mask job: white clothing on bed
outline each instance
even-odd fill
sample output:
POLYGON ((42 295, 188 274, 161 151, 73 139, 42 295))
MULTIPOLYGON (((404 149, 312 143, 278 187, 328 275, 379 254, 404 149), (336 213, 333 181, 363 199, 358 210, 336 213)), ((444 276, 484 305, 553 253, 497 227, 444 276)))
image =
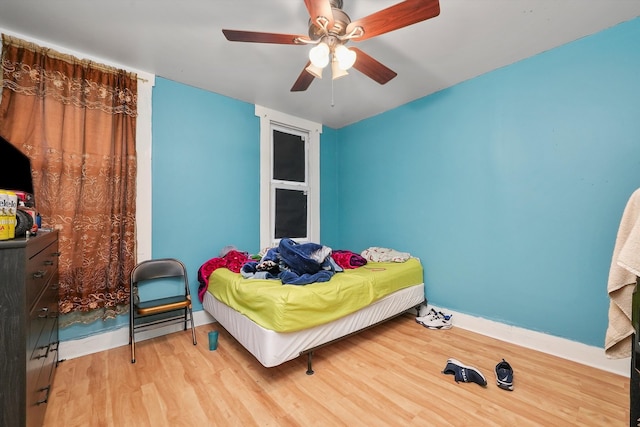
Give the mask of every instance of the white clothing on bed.
POLYGON ((362 252, 360 255, 368 261, 375 262, 405 262, 412 257, 410 254, 405 252, 400 252, 396 250, 388 248, 376 247, 370 247, 362 252))

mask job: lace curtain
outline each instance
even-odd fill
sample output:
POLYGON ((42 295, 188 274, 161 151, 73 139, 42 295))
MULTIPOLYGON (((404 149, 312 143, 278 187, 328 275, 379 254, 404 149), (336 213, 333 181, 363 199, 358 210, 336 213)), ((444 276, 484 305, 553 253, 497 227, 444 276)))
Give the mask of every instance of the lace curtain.
POLYGON ((135 140, 137 105, 137 78, 134 74, 66 55, 2 34, 2 98, 0 104, 0 134, 29 157, 31 162, 36 206, 42 217, 42 226, 59 230, 60 260, 60 306, 62 327, 77 322, 89 323, 96 320, 111 318, 128 310, 129 292, 129 275, 135 263, 135 225, 136 163, 135 140))

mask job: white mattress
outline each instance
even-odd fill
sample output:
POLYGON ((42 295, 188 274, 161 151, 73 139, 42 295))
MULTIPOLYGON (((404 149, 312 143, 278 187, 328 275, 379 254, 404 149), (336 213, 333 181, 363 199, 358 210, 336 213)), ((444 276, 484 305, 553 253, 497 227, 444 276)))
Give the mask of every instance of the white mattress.
POLYGON ((265 367, 273 367, 295 358, 305 351, 362 329, 394 316, 420 304, 424 301, 424 283, 399 290, 354 313, 329 323, 300 331, 285 333, 280 333, 264 328, 238 312, 217 300, 214 296, 206 291, 203 302, 203 307, 209 313, 242 345, 265 367))

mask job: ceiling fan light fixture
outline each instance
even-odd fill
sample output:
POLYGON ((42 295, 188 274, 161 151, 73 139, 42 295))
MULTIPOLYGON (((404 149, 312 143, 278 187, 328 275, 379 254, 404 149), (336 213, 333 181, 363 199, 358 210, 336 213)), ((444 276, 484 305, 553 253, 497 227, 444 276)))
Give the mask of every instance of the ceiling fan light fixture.
POLYGON ((329 62, 329 58, 330 50, 328 45, 324 42, 320 42, 319 44, 312 48, 309 52, 309 59, 314 66, 319 68, 323 68, 327 66, 329 62))
POLYGON ((331 65, 332 73, 332 80, 336 80, 337 79, 348 75, 349 74, 346 70, 341 68, 337 60, 333 60, 331 65))
POLYGON ((335 55, 339 68, 343 70, 347 70, 351 68, 354 64, 356 60, 356 53, 353 51, 347 48, 343 45, 338 45, 335 49, 335 55))
POLYGON ((322 78, 322 74, 323 68, 321 67, 317 67, 312 62, 307 68, 306 66, 305 70, 316 78, 320 79, 322 78))
POLYGON ((435 17, 440 14, 440 0, 402 0, 391 6, 379 10, 354 21, 342 10, 343 0, 303 0, 309 16, 307 35, 223 29, 222 31, 227 40, 234 42, 265 43, 284 45, 305 45, 312 47, 308 52, 309 59, 291 89, 293 93, 307 90, 315 77, 321 78, 322 69, 331 63, 332 73, 336 78, 343 76, 342 72, 354 67, 363 74, 382 85, 396 77, 397 73, 356 47, 347 50, 345 45, 350 41, 364 41, 435 17))

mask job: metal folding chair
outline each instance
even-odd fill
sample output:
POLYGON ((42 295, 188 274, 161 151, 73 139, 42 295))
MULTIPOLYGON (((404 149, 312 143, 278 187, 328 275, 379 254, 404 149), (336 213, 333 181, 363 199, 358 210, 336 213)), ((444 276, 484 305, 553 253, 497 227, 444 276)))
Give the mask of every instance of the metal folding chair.
POLYGON ((185 332, 190 321, 191 326, 193 345, 197 344, 196 340, 192 309, 191 299, 186 269, 183 263, 176 259, 169 258, 144 261, 138 264, 132 271, 130 281, 131 294, 130 303, 130 333, 131 363, 135 363, 135 332, 147 330, 178 323, 184 323, 185 332), (164 280, 177 280, 184 284, 184 290, 181 286, 180 294, 142 301, 140 297, 142 287, 148 292, 150 286, 158 286, 164 280))

